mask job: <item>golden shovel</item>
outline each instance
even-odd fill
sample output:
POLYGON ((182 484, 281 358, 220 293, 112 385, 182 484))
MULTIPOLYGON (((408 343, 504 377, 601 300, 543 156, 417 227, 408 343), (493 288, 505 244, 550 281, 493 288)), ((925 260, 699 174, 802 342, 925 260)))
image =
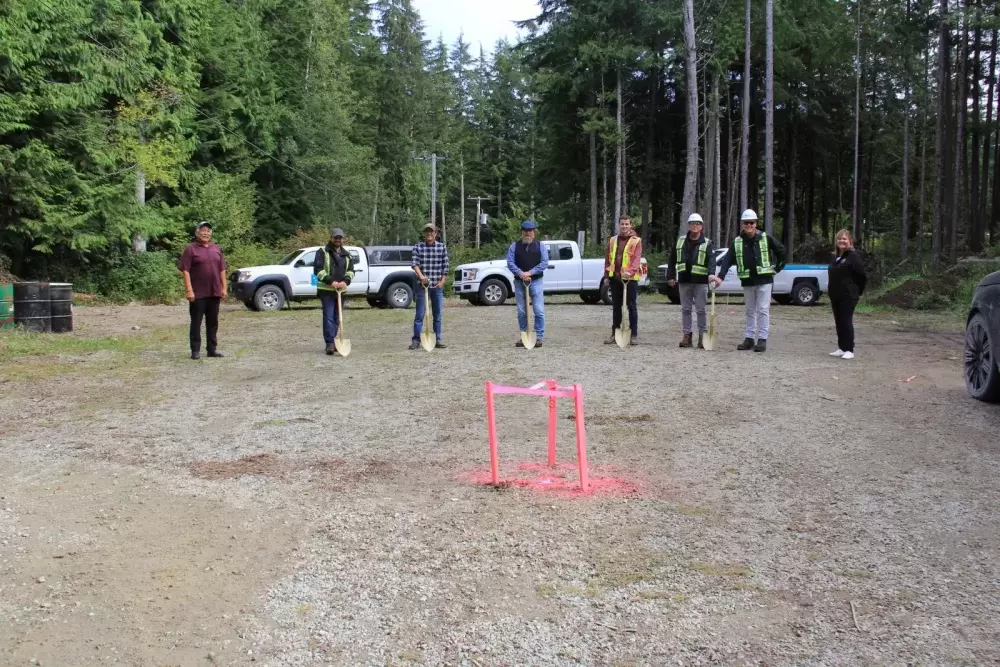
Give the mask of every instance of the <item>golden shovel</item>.
POLYGON ((429 300, 429 291, 428 286, 424 285, 425 297, 425 315, 420 340, 421 347, 425 350, 430 351, 434 350, 436 345, 436 335, 432 328, 431 311, 431 306, 429 300))
POLYGON ((524 347, 529 350, 535 347, 537 340, 537 336, 533 326, 533 313, 530 295, 530 288, 528 283, 524 283, 526 305, 527 327, 526 331, 521 332, 521 340, 524 347))
POLYGON ((344 338, 344 321, 342 313, 342 302, 341 291, 337 289, 337 297, 338 319, 339 326, 337 336, 334 342, 336 350, 344 357, 348 357, 352 349, 350 339, 344 338))
POLYGON ((623 279, 621 314, 621 326, 614 331, 614 337, 617 344, 620 348, 625 349, 631 344, 631 330, 628 326, 626 305, 627 301, 627 282, 623 279))
POLYGON ((708 328, 706 333, 702 340, 702 344, 705 350, 710 351, 715 349, 718 339, 716 316, 716 293, 714 288, 711 288, 711 308, 709 317, 708 328))

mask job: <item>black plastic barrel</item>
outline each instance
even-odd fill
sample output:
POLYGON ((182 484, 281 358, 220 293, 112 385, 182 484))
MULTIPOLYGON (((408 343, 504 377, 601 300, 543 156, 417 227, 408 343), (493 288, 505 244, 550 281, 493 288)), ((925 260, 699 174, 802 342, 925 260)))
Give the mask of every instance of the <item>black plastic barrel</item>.
POLYGON ((50 292, 48 283, 32 282, 14 283, 14 322, 28 331, 37 332, 51 332, 50 292))
POLYGON ((50 300, 51 332, 57 333, 72 332, 73 326, 72 283, 49 283, 50 300))

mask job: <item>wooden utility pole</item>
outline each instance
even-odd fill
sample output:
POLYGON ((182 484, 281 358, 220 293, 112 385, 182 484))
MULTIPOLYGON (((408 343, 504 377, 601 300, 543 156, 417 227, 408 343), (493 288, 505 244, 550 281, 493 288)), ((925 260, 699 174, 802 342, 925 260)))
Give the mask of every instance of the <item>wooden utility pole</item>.
POLYGON ((766 127, 765 150, 765 229, 768 234, 773 234, 774 146, 774 110, 775 106, 774 93, 774 51, 773 0, 766 0, 766 127))
POLYGON ((751 44, 751 0, 746 0, 745 7, 745 54, 742 107, 743 107, 740 163, 740 211, 746 210, 748 206, 748 181, 750 132, 749 121, 750 110, 751 44))
POLYGON ((430 224, 435 225, 436 223, 437 178, 437 162, 442 161, 448 158, 440 156, 433 152, 430 157, 425 156, 413 158, 419 161, 430 161, 432 168, 431 194, 430 217, 430 224))
POLYGON ((480 248, 481 211, 481 201, 491 201, 491 198, 479 196, 477 197, 471 197, 467 198, 471 201, 473 200, 477 202, 477 214, 475 224, 475 247, 480 248))

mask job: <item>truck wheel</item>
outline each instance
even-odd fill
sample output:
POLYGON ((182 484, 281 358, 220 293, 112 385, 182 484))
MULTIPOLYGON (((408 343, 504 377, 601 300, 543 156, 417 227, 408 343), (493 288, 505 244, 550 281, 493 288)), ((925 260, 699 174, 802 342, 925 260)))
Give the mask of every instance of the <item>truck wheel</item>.
POLYGON ((795 304, 801 306, 810 306, 816 303, 819 298, 819 292, 817 287, 811 280, 802 280, 793 285, 791 297, 795 304))
POLYGON ((599 300, 605 305, 612 305, 613 301, 610 292, 610 283, 608 279, 604 279, 600 285, 599 294, 599 300))
POLYGON ((257 310, 264 311, 277 311, 284 307, 286 299, 282 289, 275 285, 265 285, 257 290, 254 296, 254 304, 257 310))
POLYGON ((406 282, 398 282, 389 286, 386 292, 386 301, 392 308, 403 309, 409 308, 413 301, 413 289, 406 282))
POLYGON ((500 279, 492 278, 483 282, 478 293, 478 299, 483 305, 490 306, 501 306, 507 300, 507 287, 500 279))
POLYGON ((595 305, 601 301, 600 293, 591 293, 582 293, 580 296, 582 301, 586 304, 591 305, 595 305))

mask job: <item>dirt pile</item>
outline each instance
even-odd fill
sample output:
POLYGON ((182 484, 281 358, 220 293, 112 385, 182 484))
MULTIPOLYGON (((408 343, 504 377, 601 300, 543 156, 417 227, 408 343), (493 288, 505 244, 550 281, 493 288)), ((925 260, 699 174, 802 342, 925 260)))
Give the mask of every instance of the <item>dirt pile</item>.
POLYGON ((936 308, 945 307, 952 301, 961 283, 961 278, 953 274, 944 274, 933 278, 913 278, 906 280, 896 287, 888 291, 873 301, 874 305, 890 306, 903 309, 910 309, 927 310, 936 308))

